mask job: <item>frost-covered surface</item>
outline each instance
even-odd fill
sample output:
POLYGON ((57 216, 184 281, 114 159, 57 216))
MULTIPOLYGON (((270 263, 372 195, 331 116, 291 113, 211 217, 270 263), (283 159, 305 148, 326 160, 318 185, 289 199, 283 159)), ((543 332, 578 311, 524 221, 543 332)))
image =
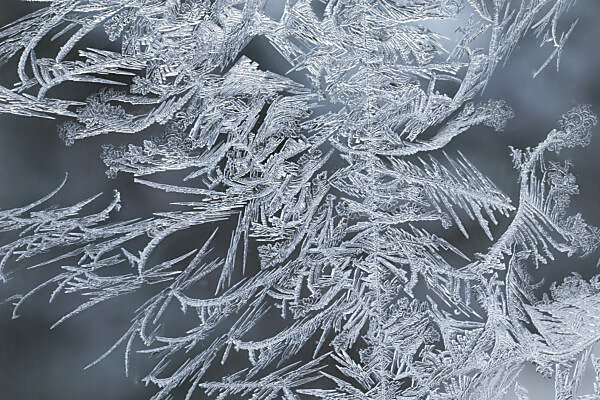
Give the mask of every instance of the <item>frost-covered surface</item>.
POLYGON ((570 275, 541 296, 530 273, 560 255, 590 255, 600 242, 600 231, 569 210, 570 198, 579 191, 569 162, 560 159, 561 150, 589 145, 597 119, 589 106, 580 105, 566 112, 537 147, 512 150, 520 194, 511 201, 461 153, 444 153, 445 145, 474 126, 483 125, 501 131, 514 113, 503 100, 486 100, 482 90, 526 34, 537 34, 548 56, 534 75, 558 60, 577 23, 561 19, 574 0, 287 1, 280 16, 264 1, 136 0, 58 0, 0 30, 0 63, 16 60, 15 87, 0 87, 0 112, 61 119, 59 133, 67 144, 93 136, 117 133, 147 135, 141 144, 103 147, 107 175, 133 174, 140 185, 188 196, 177 207, 142 219, 120 220, 120 193, 102 211, 87 211, 95 197, 70 206, 51 207, 52 199, 64 183, 46 197, 23 207, 0 211, 0 279, 7 282, 23 266, 56 270, 55 274, 25 294, 12 297, 15 318, 30 296, 50 292, 50 301, 64 293, 82 295, 80 306, 65 314, 55 325, 99 304, 132 293, 148 294, 119 340, 90 367, 121 346, 127 375, 131 358, 147 355, 152 363, 144 381, 156 387, 155 399, 180 398, 257 399, 497 399, 512 391, 521 400, 528 396, 516 378, 525 365, 533 362, 539 373, 554 380, 557 399, 573 399, 589 358, 599 379, 588 399, 600 397, 600 363, 590 349, 600 337, 600 279, 570 275), (303 79, 295 79, 261 69, 241 52, 257 36, 264 37, 303 79), (185 230, 204 232, 189 251, 164 258, 155 256, 167 240, 185 230), (443 237, 454 226, 466 237, 485 234, 490 240, 488 250, 469 255, 443 237), (87 99, 53 98, 54 89, 70 82, 92 82, 103 88, 87 99), (75 47, 88 33, 100 28, 122 51, 75 47), (469 23, 460 27, 454 48, 445 49, 435 29, 460 16, 469 23), (235 220, 225 253, 211 252, 220 222, 235 220), (50 38, 58 42, 59 51, 45 58, 35 53, 50 38), (169 328, 175 313, 189 323, 179 332, 169 328), (161 173, 182 171, 179 181, 164 183, 161 173), (152 126, 161 126, 162 136, 147 134, 152 126))

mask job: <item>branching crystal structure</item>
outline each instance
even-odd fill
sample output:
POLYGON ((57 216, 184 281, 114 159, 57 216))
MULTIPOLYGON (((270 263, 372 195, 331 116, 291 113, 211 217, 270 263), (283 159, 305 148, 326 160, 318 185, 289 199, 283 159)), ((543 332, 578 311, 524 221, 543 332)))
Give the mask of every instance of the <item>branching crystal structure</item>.
POLYGON ((0 112, 59 120, 59 133, 67 145, 96 135, 144 135, 141 144, 104 145, 102 156, 109 177, 132 173, 137 183, 161 191, 186 195, 189 200, 175 203, 177 207, 137 220, 119 220, 120 194, 100 212, 86 212, 96 196, 69 206, 52 207, 52 198, 66 182, 45 197, 26 206, 0 211, 0 279, 7 282, 23 266, 56 269, 56 273, 24 294, 12 297, 15 318, 29 297, 50 291, 50 301, 62 294, 81 294, 80 306, 65 314, 54 326, 101 303, 135 292, 149 293, 118 340, 92 366, 120 347, 124 348, 126 375, 132 358, 147 356, 154 364, 143 381, 157 388, 153 399, 191 398, 304 400, 501 399, 512 390, 520 400, 529 397, 516 378, 527 362, 555 382, 556 400, 574 399, 586 363, 591 359, 596 372, 595 392, 577 399, 600 399, 600 363, 591 348, 600 337, 600 280, 571 275, 540 296, 530 273, 561 254, 589 256, 598 246, 600 231, 568 211, 571 196, 579 192, 569 162, 559 160, 562 149, 587 146, 597 119, 590 106, 580 105, 564 113, 544 140, 532 148, 511 150, 519 187, 519 198, 509 199, 461 153, 443 152, 447 144, 473 127, 483 125, 501 131, 514 113, 505 101, 485 99, 484 88, 526 34, 538 35, 548 56, 534 76, 556 61, 577 24, 562 19, 575 0, 288 0, 277 14, 273 0, 54 0, 0 30, 0 65, 16 60, 14 87, 0 87, 0 112), (291 67, 286 75, 266 70, 241 53, 255 37, 263 37, 291 67), (484 253, 467 254, 442 236, 453 225, 466 237, 486 234, 491 244, 484 253), (169 237, 198 228, 202 233, 189 251, 160 259, 155 254, 169 237), (96 93, 85 99, 56 98, 53 89, 72 82, 96 84, 96 93), (98 30, 121 51, 77 47, 82 38, 98 30), (462 18, 453 47, 446 50, 435 26, 462 18), (174 313, 188 322, 189 328, 175 333, 168 328, 174 313), (225 235, 230 246, 223 254, 211 250, 217 235, 225 235), (52 56, 38 56, 48 39, 59 45, 52 56), (178 181, 164 183, 160 175, 181 170, 178 181), (217 232, 222 221, 234 221, 232 232, 217 232), (508 221, 502 232, 494 228, 499 220, 508 221), (163 134, 149 135, 149 128, 159 126, 163 134))

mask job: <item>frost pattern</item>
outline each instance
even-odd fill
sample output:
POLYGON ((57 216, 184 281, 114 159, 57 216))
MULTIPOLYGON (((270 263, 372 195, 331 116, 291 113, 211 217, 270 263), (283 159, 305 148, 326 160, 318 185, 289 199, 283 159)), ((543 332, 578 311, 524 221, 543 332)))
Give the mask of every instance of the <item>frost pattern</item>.
POLYGON ((53 0, 46 6, 0 29, 0 63, 17 60, 15 87, 0 87, 0 112, 65 120, 58 131, 66 143, 108 133, 144 134, 142 145, 104 146, 102 155, 109 176, 132 173, 138 183, 158 190, 183 194, 195 200, 176 203, 180 210, 160 212, 146 219, 119 221, 120 195, 98 213, 83 211, 96 197, 65 207, 45 207, 66 181, 47 196, 28 205, 0 212, 0 232, 7 232, 1 249, 0 278, 6 282, 27 259, 44 259, 31 267, 59 267, 56 274, 23 295, 12 297, 15 318, 26 299, 52 286, 50 301, 62 293, 83 295, 81 305, 58 320, 54 326, 100 303, 134 292, 152 293, 137 310, 123 336, 90 367, 121 346, 125 347, 125 374, 134 353, 150 355, 155 364, 143 381, 158 387, 153 399, 166 399, 183 387, 189 400, 197 390, 218 399, 309 399, 345 400, 424 399, 500 399, 511 390, 521 400, 529 397, 516 378, 526 363, 534 363, 541 374, 554 378, 557 400, 573 399, 588 358, 596 371, 595 393, 579 399, 600 397, 600 363, 590 350, 600 336, 600 278, 567 277, 540 297, 529 271, 553 260, 558 253, 588 255, 599 245, 600 230, 586 224, 580 214, 568 215, 570 197, 579 191, 569 163, 552 160, 563 149, 588 145, 596 118, 588 106, 579 106, 564 114, 546 139, 533 148, 511 149, 521 191, 514 204, 462 154, 439 154, 457 136, 480 124, 501 131, 514 113, 500 100, 478 100, 497 66, 506 61, 523 36, 531 32, 552 48, 536 75, 552 61, 557 61, 577 21, 561 32, 560 16, 574 4, 574 0, 372 0, 286 1, 279 17, 270 2, 255 0, 53 0), (305 81, 266 71, 241 53, 251 40, 262 36, 305 81), (212 230, 197 248, 168 259, 156 259, 157 250, 168 238, 198 226, 212 230), (485 252, 467 255, 442 237, 440 228, 456 226, 463 235, 484 234, 493 242, 485 252), (70 81, 100 84, 103 88, 83 101, 52 98, 53 89, 70 81), (453 49, 445 50, 434 24, 470 14, 453 49), (210 250, 218 233, 211 222, 237 220, 224 255, 210 250), (81 39, 100 28, 122 51, 77 47, 81 39), (192 327, 182 332, 169 332, 169 315, 180 313, 192 327), (53 57, 39 57, 36 52, 48 38, 60 45, 53 57), (161 183, 159 172, 186 171, 182 182, 161 183), (154 137, 143 131, 161 125, 164 133, 154 137), (496 226, 499 219, 511 221, 501 233, 496 226), (206 284, 214 282, 213 295, 206 292, 206 284))

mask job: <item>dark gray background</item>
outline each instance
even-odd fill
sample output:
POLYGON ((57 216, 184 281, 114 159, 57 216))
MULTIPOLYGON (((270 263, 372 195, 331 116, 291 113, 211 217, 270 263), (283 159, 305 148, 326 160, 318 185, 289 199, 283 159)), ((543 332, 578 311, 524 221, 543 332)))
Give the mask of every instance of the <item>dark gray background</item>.
MULTIPOLYGON (((123 312, 119 304, 107 303, 68 322, 50 332, 48 327, 77 302, 73 299, 59 300, 58 304, 48 305, 45 293, 26 304, 18 320, 10 320, 11 310, 7 304, 0 305, 0 400, 75 399, 146 399, 154 392, 153 388, 145 388, 139 381, 144 371, 135 367, 130 378, 124 378, 122 356, 119 350, 91 370, 83 371, 82 367, 102 353, 123 333, 131 314, 123 312)), ((596 113, 600 112, 600 54, 598 47, 600 36, 600 1, 580 0, 570 13, 571 18, 581 18, 566 47, 559 72, 549 68, 533 81, 532 74, 543 61, 549 49, 539 48, 537 39, 529 37, 518 47, 506 67, 498 69, 482 98, 503 98, 512 106, 516 115, 502 134, 496 134, 487 129, 474 129, 464 134, 452 143, 449 150, 458 149, 514 199, 517 192, 516 175, 511 162, 507 146, 534 146, 553 128, 558 117, 576 104, 591 103, 596 113)), ((169 196, 132 184, 131 177, 121 176, 114 180, 107 180, 99 156, 101 143, 125 141, 129 138, 93 138, 66 148, 56 135, 55 121, 0 115, 0 209, 17 207, 43 196, 59 184, 65 172, 69 172, 69 182, 53 203, 69 204, 99 192, 104 192, 103 204, 107 201, 113 188, 118 187, 126 205, 122 216, 147 215, 162 208, 169 200, 169 196)), ((597 172, 600 166, 600 137, 596 137, 588 148, 565 152, 575 163, 575 171, 582 193, 573 201, 573 209, 582 212, 587 221, 600 226, 600 183, 597 172)), ((594 273, 598 253, 587 259, 561 259, 536 274, 552 282, 575 270, 589 276, 594 273)), ((255 40, 246 51, 249 56, 271 69, 281 73, 285 68, 280 58, 260 40, 255 40)), ((551 383, 538 376, 529 367, 523 372, 522 382, 536 400, 551 398, 554 392, 551 383)), ((0 26, 35 9, 34 5, 12 0, 0 0, 0 26)), ((4 299, 18 289, 32 286, 31 275, 20 274, 8 285, 0 286, 0 299, 4 299)), ((457 243, 460 247, 482 252, 490 243, 482 236, 468 243, 457 243)), ((93 88, 68 87, 62 95, 69 98, 84 98, 93 88)), ((14 78, 14 63, 0 68, 0 82, 7 86, 14 78)), ((105 46, 103 37, 98 34, 85 39, 87 45, 105 46)), ((585 385, 588 393, 591 387, 590 372, 585 385)))

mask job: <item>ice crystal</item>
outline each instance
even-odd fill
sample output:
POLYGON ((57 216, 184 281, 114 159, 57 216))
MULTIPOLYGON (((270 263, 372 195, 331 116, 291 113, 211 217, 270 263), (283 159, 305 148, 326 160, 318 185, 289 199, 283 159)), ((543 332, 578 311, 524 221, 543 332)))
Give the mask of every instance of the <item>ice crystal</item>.
POLYGON ((125 374, 134 353, 150 355, 155 363, 143 381, 158 387, 153 399, 166 399, 184 387, 186 400, 202 392, 216 398, 257 399, 498 399, 512 390, 520 400, 529 396, 516 379, 526 363, 534 363, 541 374, 554 377, 557 400, 573 398, 589 357, 599 377, 600 364, 590 349, 600 337, 600 283, 573 274, 541 297, 529 271, 553 260, 558 253, 588 255, 599 245, 600 233, 578 214, 569 215, 570 197, 579 191, 569 163, 555 160, 562 149, 588 145, 596 118, 589 106, 578 106, 565 113, 543 141, 533 148, 511 149, 521 191, 514 203, 462 154, 442 152, 453 139, 479 124, 501 131, 514 113, 503 100, 484 100, 482 93, 497 66, 505 62, 524 35, 532 32, 552 47, 536 74, 559 57, 576 21, 563 30, 562 16, 575 0, 286 0, 278 16, 276 3, 259 0, 49 0, 47 5, 0 30, 0 64, 16 60, 16 82, 13 88, 0 87, 0 112, 62 120, 58 131, 67 144, 101 134, 144 134, 144 142, 122 146, 105 144, 102 157, 110 177, 132 173, 138 183, 158 190, 188 195, 173 209, 136 220, 119 220, 120 195, 98 213, 84 210, 96 197, 65 207, 46 206, 67 180, 47 196, 26 206, 0 212, 0 231, 6 233, 0 252, 0 278, 6 282, 26 261, 43 259, 34 267, 57 267, 56 275, 13 299, 15 318, 26 299, 52 286, 50 301, 62 293, 82 295, 82 304, 59 319, 54 326, 98 304, 135 292, 148 295, 121 336, 91 367, 122 345, 125 349, 125 374), (287 75, 265 70, 242 53, 257 36, 265 39, 290 66, 287 75), (203 243, 180 255, 155 256, 167 238, 200 226, 203 243), (443 237, 443 230, 455 225, 465 237, 484 234, 493 242, 485 253, 466 254, 443 237), (103 87, 85 100, 53 98, 54 88, 69 82, 88 82, 103 87), (446 50, 435 28, 460 16, 469 21, 459 28, 453 48, 446 50), (121 51, 76 47, 85 36, 100 29, 121 51), (218 233, 211 222, 235 220, 225 253, 211 251, 218 233), (169 328, 170 314, 181 314, 190 327, 178 333, 169 328), (183 180, 164 184, 156 173, 184 170, 183 180), (61 44, 51 57, 39 57, 40 49, 48 39, 61 44), (159 125, 164 133, 151 136, 147 128, 159 125), (495 226, 499 220, 509 221, 502 233, 495 226))

